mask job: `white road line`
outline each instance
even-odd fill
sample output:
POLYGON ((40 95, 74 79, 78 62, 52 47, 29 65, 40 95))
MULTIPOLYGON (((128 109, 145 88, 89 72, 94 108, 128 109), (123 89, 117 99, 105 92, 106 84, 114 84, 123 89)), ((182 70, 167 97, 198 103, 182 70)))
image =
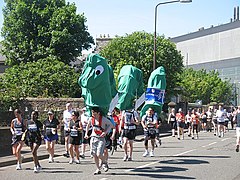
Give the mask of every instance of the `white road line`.
POLYGON ((217 143, 218 142, 215 142, 211 143, 207 145, 201 146, 203 147, 207 147, 217 143))
POLYGON ((183 155, 196 150, 198 149, 191 149, 193 150, 185 151, 185 152, 174 155, 173 156, 175 157, 183 155))
MULTIPOLYGON (((161 161, 155 161, 141 166, 136 167, 136 168, 125 170, 125 172, 129 172, 134 170, 137 169, 139 169, 144 168, 158 163, 161 161)), ((194 151, 198 149, 191 149, 193 150, 186 151, 182 153, 174 155, 172 156, 176 157, 181 155, 186 154, 193 151, 194 151)))
POLYGON ((224 139, 220 140, 223 141, 230 139, 231 138, 226 138, 224 139))

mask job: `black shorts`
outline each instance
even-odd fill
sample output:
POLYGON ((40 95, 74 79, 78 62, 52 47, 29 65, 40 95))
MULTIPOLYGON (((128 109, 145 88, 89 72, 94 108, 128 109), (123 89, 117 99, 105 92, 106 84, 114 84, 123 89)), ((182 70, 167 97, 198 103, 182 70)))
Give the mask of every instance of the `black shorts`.
POLYGON ((155 139, 156 137, 156 130, 154 129, 149 129, 146 131, 144 131, 144 135, 145 139, 155 139))
POLYGON ((112 145, 112 140, 110 138, 112 135, 112 133, 108 134, 105 136, 106 143, 105 148, 110 149, 111 149, 112 145))
POLYGON ((37 144, 39 147, 41 145, 42 139, 40 135, 36 135, 26 134, 26 138, 25 143, 27 146, 34 146, 32 145, 37 144))
POLYGON ((134 140, 136 135, 136 130, 134 129, 130 130, 128 129, 124 129, 123 132, 123 137, 129 138, 127 139, 130 140, 134 140))
POLYGON ((176 129, 177 125, 176 126, 176 121, 170 121, 171 130, 172 129, 176 129))
POLYGON ((82 134, 78 135, 80 136, 74 137, 70 136, 69 140, 69 144, 75 145, 79 145, 82 144, 82 134))

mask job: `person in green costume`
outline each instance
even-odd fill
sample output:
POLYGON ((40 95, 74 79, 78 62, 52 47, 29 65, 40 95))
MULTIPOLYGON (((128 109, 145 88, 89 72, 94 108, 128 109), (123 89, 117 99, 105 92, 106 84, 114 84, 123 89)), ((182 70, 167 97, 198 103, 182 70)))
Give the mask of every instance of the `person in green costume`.
POLYGON ((125 161, 132 161, 133 143, 134 138, 135 140, 136 130, 136 126, 139 125, 139 116, 137 112, 133 109, 133 103, 136 97, 136 96, 140 96, 144 91, 143 90, 143 86, 142 71, 139 69, 131 65, 126 65, 121 68, 120 73, 118 77, 118 101, 117 108, 121 110, 122 114, 120 122, 120 128, 119 132, 122 133, 123 139, 124 156, 123 159, 125 161), (127 153, 128 149, 127 145, 129 144, 129 154, 127 153))
POLYGON ((89 54, 84 65, 82 73, 79 78, 78 83, 79 85, 82 89, 82 96, 84 99, 85 104, 89 113, 88 112, 89 117, 91 115, 90 110, 93 107, 99 107, 103 115, 106 115, 108 112, 109 106, 113 96, 115 96, 116 92, 116 85, 114 77, 112 68, 107 64, 107 60, 99 55, 95 54, 91 53, 93 54, 89 54))
POLYGON ((131 65, 126 65, 122 67, 118 76, 118 101, 117 108, 121 110, 125 110, 132 109, 133 107, 133 103, 136 97, 137 97, 141 96, 144 91, 143 88, 143 82, 142 71, 139 69, 131 65))
POLYGON ((166 86, 166 82, 165 71, 164 67, 160 66, 152 72, 148 80, 148 85, 146 90, 145 99, 145 103, 141 110, 140 114, 140 118, 141 117, 146 114, 146 112, 150 107, 154 109, 155 113, 159 116, 162 110, 162 107, 164 103, 165 92, 166 86))

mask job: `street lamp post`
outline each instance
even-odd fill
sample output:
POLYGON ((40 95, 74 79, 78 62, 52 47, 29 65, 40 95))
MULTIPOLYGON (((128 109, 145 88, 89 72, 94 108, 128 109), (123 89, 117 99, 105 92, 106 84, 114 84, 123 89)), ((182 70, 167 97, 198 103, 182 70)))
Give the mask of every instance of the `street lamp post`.
POLYGON ((156 35, 156 31, 157 17, 157 9, 159 5, 174 3, 178 2, 183 3, 189 3, 193 1, 191 0, 177 0, 173 1, 170 1, 158 3, 155 7, 155 24, 154 28, 155 26, 154 33, 154 51, 153 66, 153 70, 157 69, 156 68, 156 37, 157 39, 156 35))

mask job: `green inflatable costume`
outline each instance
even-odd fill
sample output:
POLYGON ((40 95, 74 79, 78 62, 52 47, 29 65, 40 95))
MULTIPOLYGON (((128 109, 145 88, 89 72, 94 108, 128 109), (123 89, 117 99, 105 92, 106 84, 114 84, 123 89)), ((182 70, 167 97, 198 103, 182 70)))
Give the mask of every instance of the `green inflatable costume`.
POLYGON ((116 89, 116 85, 112 69, 107 63, 106 59, 97 54, 89 54, 84 65, 82 73, 79 78, 78 83, 79 85, 82 89, 82 97, 84 98, 85 106, 86 104, 88 111, 89 116, 90 114, 89 110, 93 107, 99 107, 103 114, 103 116, 107 114, 112 97, 117 93, 116 89))
POLYGON ((126 65, 122 67, 118 76, 118 101, 117 108, 121 110, 125 110, 132 109, 133 107, 133 102, 137 95, 138 96, 139 96, 144 92, 143 87, 142 71, 139 69, 131 65, 126 65))
POLYGON ((159 116, 162 110, 162 107, 164 103, 165 92, 166 86, 165 70, 164 67, 160 66, 152 72, 149 78, 148 83, 148 84, 145 96, 145 103, 141 110, 140 114, 140 118, 141 117, 145 114, 149 107, 152 107, 154 110, 158 115, 159 116))

